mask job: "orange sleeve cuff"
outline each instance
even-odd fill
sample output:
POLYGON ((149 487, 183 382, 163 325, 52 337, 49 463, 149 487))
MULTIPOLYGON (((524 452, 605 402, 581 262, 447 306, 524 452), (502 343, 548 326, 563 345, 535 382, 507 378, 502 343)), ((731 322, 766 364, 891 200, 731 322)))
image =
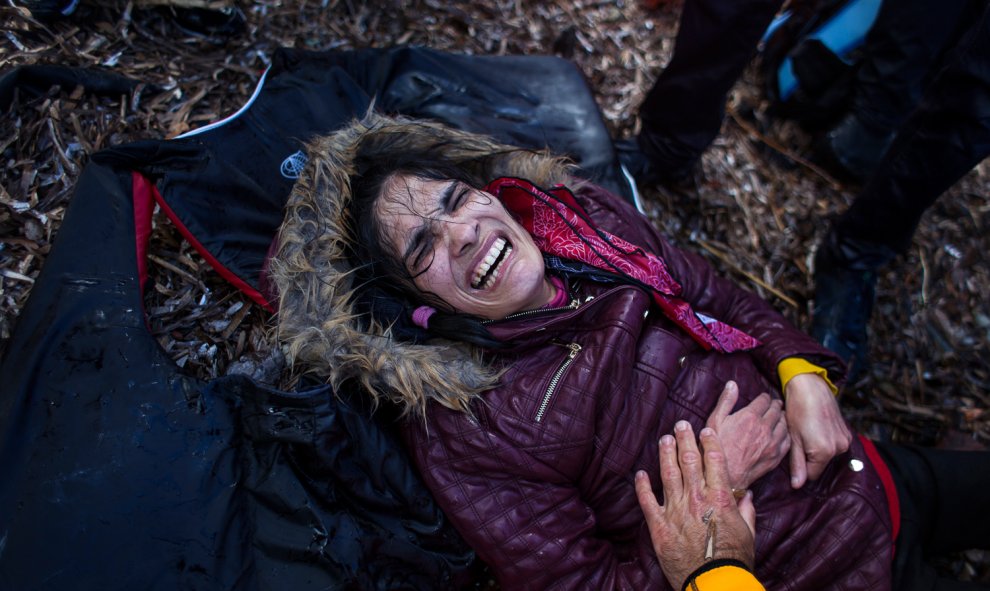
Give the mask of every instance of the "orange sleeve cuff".
POLYGON ((705 571, 693 579, 688 581, 684 590, 697 591, 766 591, 763 585, 758 581, 754 575, 747 570, 738 566, 730 565, 725 565, 705 571))
POLYGON ((794 376, 805 373, 813 373, 818 375, 825 380, 834 395, 838 393, 838 390, 828 377, 827 370, 798 357, 792 357, 782 360, 778 365, 778 374, 781 384, 782 391, 786 390, 787 384, 794 376))

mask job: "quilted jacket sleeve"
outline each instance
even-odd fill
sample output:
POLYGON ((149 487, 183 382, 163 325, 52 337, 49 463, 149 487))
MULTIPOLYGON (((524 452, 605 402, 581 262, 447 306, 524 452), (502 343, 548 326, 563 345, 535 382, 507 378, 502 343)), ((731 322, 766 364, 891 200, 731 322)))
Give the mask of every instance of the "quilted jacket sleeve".
MULTIPOLYGON (((652 549, 645 526, 637 535, 646 537, 630 543, 631 551, 620 559, 613 543, 595 536, 596 518, 566 474, 548 479, 557 469, 508 441, 494 429, 489 429, 465 415, 437 408, 425 429, 422 424, 405 425, 405 438, 424 477, 448 517, 483 560, 494 568, 501 587, 516 590, 626 589, 640 591, 644 589, 669 590, 652 549)), ((557 452, 580 454, 585 452, 576 448, 589 443, 577 441, 574 449, 557 452)))
POLYGON ((845 374, 845 367, 839 358, 793 325, 762 298, 721 276, 700 256, 675 247, 666 240, 647 219, 621 200, 591 185, 579 195, 590 216, 605 229, 643 247, 651 249, 665 260, 671 275, 683 288, 680 297, 689 302, 695 310, 716 318, 741 330, 759 340, 763 345, 752 353, 763 374, 773 380, 777 377, 777 367, 784 358, 799 357, 827 370, 830 380, 837 385, 845 374))

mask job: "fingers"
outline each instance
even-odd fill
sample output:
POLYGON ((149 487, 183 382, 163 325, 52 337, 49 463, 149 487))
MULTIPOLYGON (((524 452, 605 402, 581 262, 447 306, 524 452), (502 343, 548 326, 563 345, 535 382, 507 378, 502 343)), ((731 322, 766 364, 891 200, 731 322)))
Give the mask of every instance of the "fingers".
POLYGON ((806 466, 807 480, 817 480, 818 478, 824 470, 831 458, 825 459, 820 459, 814 454, 809 454, 805 461, 806 466))
POLYGON ((805 454, 802 440, 798 437, 791 437, 790 461, 791 484, 792 488, 797 489, 801 488, 805 483, 808 477, 805 454))
MULTIPOLYGON (((684 488, 688 491, 694 493, 703 489, 704 483, 704 477, 700 453, 697 446, 692 428, 687 421, 681 420, 675 424, 675 435, 677 446, 677 452, 684 488)), ((692 494, 693 498, 698 495, 692 494)))
POLYGON ((840 431, 840 435, 839 437, 840 441, 839 446, 834 455, 838 455, 848 451, 852 443, 853 437, 852 433, 846 424, 842 422, 839 427, 840 431))
POLYGON ((753 503, 753 492, 747 490, 745 496, 739 501, 738 508, 752 535, 755 537, 755 530, 756 514, 755 507, 753 503))
POLYGON ((677 456, 677 448, 674 437, 670 435, 663 435, 659 442, 659 452, 661 480, 666 499, 679 498, 683 495, 683 489, 684 485, 677 456))
POLYGON ((762 393, 752 400, 749 404, 744 407, 758 416, 764 416, 771 410, 772 404, 772 400, 768 393, 762 393))
POLYGON ((781 429, 787 430, 787 419, 781 401, 775 400, 772 404, 767 416, 774 424, 772 431, 775 433, 781 429))
POLYGON ((722 392, 719 397, 715 407, 706 424, 710 426, 714 427, 728 416, 734 407, 738 399, 738 387, 736 383, 730 380, 726 384, 722 392))
POLYGON ((832 440, 830 446, 822 450, 810 450, 805 452, 807 469, 807 478, 811 480, 817 480, 821 475, 831 460, 836 456, 848 451, 851 441, 851 436, 846 428, 843 425, 839 433, 832 440))
POLYGON ((778 455, 777 457, 782 459, 792 448, 792 439, 785 424, 782 428, 774 430, 774 441, 778 442, 778 455))
POLYGON ((791 439, 786 418, 786 413, 784 413, 780 401, 775 400, 772 404, 770 411, 772 414, 773 425, 771 429, 771 440, 777 443, 777 448, 781 458, 791 447, 791 439))
POLYGON ((662 509, 654 493, 648 476, 645 471, 640 470, 636 473, 635 480, 635 487, 636 493, 639 503, 648 523, 661 519, 662 509))
POLYGON ((708 488, 723 491, 730 491, 729 473, 725 455, 719 439, 714 430, 705 427, 700 433, 701 442, 704 450, 704 473, 708 488))
POLYGON ((783 400, 770 400, 770 396, 763 392, 757 399, 758 400, 765 397, 768 402, 767 407, 763 414, 764 418, 769 421, 775 422, 784 414, 783 409, 783 400))

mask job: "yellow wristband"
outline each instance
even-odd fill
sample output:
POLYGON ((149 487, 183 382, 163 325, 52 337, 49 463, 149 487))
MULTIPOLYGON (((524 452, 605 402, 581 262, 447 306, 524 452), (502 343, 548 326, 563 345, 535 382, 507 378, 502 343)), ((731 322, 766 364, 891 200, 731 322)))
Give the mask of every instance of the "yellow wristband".
POLYGON ((786 390, 787 383, 796 375, 807 373, 812 373, 820 376, 825 380, 833 394, 837 394, 838 390, 828 377, 827 370, 798 357, 792 357, 782 360, 778 365, 778 374, 781 384, 782 390, 786 390))
POLYGON ((685 588, 694 591, 765 591, 764 586, 758 581, 754 575, 747 570, 738 566, 726 565, 705 571, 694 579, 689 581, 685 588))

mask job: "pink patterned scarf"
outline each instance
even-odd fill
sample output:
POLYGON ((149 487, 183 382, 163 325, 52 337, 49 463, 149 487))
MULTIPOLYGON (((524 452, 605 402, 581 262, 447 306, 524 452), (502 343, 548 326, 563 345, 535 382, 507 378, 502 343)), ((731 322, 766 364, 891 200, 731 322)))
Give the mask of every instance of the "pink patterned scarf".
POLYGON ((670 275, 663 260, 642 248, 595 227, 569 190, 561 185, 545 191, 525 180, 514 178, 500 178, 491 182, 484 190, 496 196, 529 232, 542 252, 546 254, 577 261, 620 276, 651 289, 655 300, 666 316, 688 333, 697 342, 707 350, 713 349, 722 352, 750 350, 760 344, 757 340, 741 331, 716 319, 695 312, 687 302, 679 298, 681 287, 670 275))

